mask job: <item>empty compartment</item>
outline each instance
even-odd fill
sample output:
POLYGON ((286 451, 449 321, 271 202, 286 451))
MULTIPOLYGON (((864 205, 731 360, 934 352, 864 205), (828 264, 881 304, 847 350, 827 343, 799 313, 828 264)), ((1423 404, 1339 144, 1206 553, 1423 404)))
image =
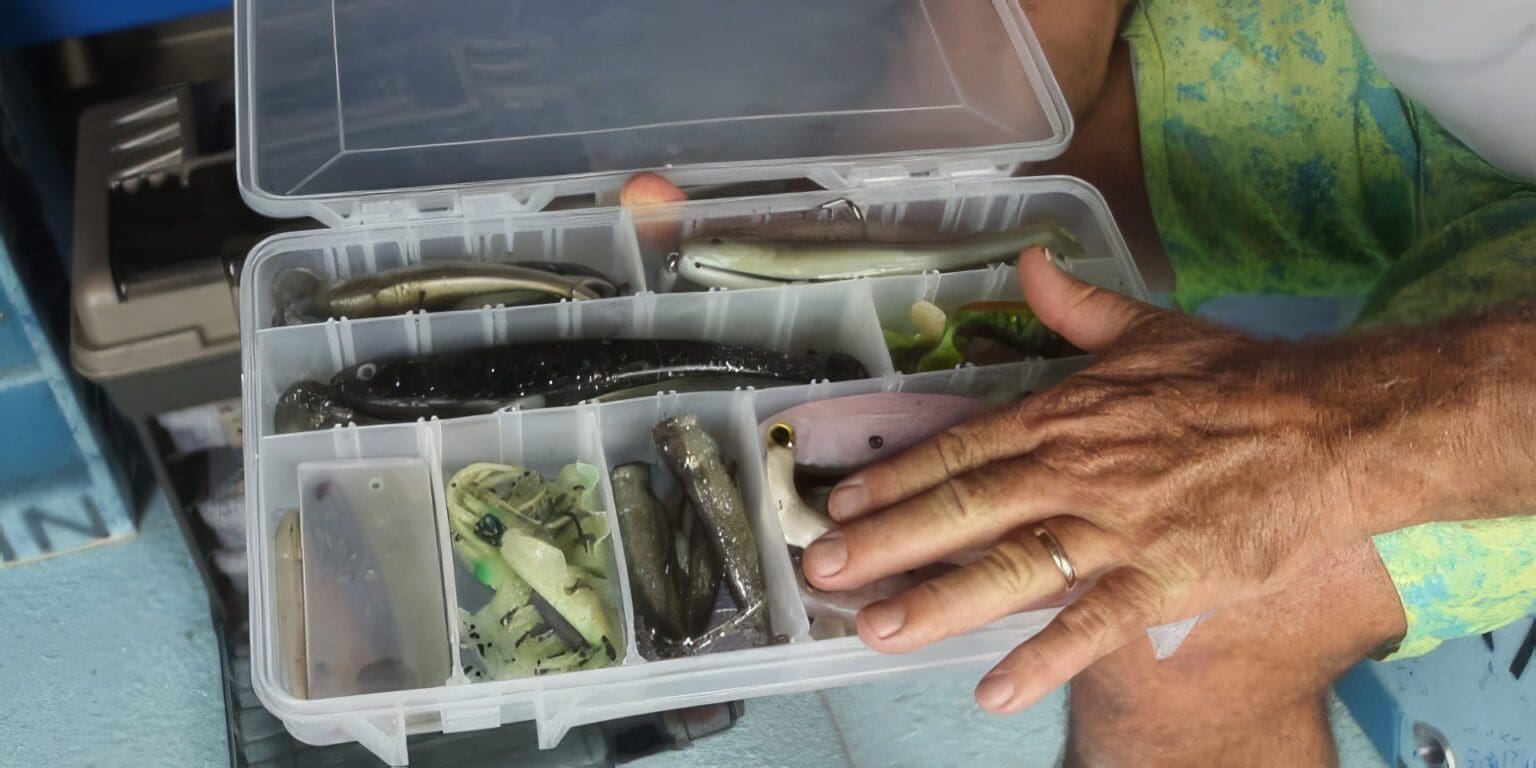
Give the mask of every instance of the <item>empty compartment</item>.
POLYGON ((353 319, 400 314, 428 303, 435 309, 473 309, 483 306, 535 301, 503 284, 469 281, 477 264, 550 265, 559 272, 594 274, 625 296, 647 289, 633 228, 621 211, 600 210, 580 214, 525 214, 489 219, 437 219, 411 225, 375 226, 344 232, 310 232, 282 235, 269 239, 252 253, 253 270, 246 277, 256 282, 250 319, 259 328, 319 322, 331 317, 349 316, 353 319), (463 279, 451 285, 444 274, 423 274, 423 270, 452 267, 463 279), (380 303, 366 311, 363 297, 377 293, 380 303), (392 277, 401 287, 394 292, 378 292, 392 277))
MULTIPOLYGON (((626 554, 633 575, 642 575, 642 582, 631 581, 642 653, 649 659, 744 649, 802 635, 805 624, 791 568, 777 525, 767 507, 750 390, 726 393, 670 394, 603 406, 600 412, 602 436, 610 474, 641 467, 660 510, 649 510, 665 517, 661 534, 626 540, 626 554), (693 494, 682 480, 658 446, 655 428, 668 419, 692 417, 718 448, 729 482, 736 486, 751 532, 749 537, 735 536, 732 521, 720 512, 729 508, 728 501, 708 501, 712 492, 697 485, 693 494), (736 633, 736 625, 755 623, 755 616, 741 617, 743 606, 733 600, 732 580, 766 590, 765 603, 756 609, 769 620, 767 635, 736 633), (701 578, 693 568, 712 564, 718 582, 713 589, 697 590, 701 578), (671 597, 678 614, 657 616, 658 605, 671 597), (754 560, 760 571, 761 587, 739 574, 749 573, 754 560), (701 545, 716 556, 708 561, 695 557, 701 545), (690 500, 701 492, 708 508, 702 510, 690 500), (681 639, 703 637, 707 642, 685 643, 681 639), (722 553, 720 540, 733 549, 722 553)), ((721 478, 703 462, 701 453, 686 457, 717 488, 721 478)), ((627 493, 617 506, 627 514, 636 514, 634 497, 627 493)), ((626 524, 641 529, 645 520, 631 518, 626 524)))
MULTIPOLYGON (((435 370, 403 381, 412 394, 444 400, 479 399, 485 412, 504 406, 564 405, 577 398, 694 387, 718 390, 736 387, 804 384, 817 379, 855 379, 886 374, 892 369, 864 286, 853 283, 745 291, 640 296, 604 301, 407 316, 269 329, 256 332, 255 365, 247 386, 258 394, 264 428, 277 429, 278 404, 296 383, 305 382, 331 394, 329 405, 307 400, 284 413, 324 411, 340 405, 337 421, 463 415, 462 410, 367 411, 334 395, 333 380, 337 373, 364 363, 384 363, 478 349, 487 350, 485 362, 452 371, 435 370), (796 358, 792 363, 725 349, 717 355, 645 345, 624 353, 646 361, 643 371, 659 371, 654 378, 637 377, 636 367, 618 360, 609 378, 592 378, 593 365, 611 353, 603 350, 587 352, 572 341, 604 339, 703 341, 779 352, 796 358), (536 349, 505 351, 507 344, 542 344, 536 349), (690 371, 693 378, 668 379, 690 371), (562 380, 560 387, 547 386, 556 377, 562 380)), ((385 367, 373 369, 381 383, 397 381, 385 367)), ((403 391, 391 385, 383 395, 396 399, 403 391)), ((306 416, 283 421, 303 425, 312 423, 306 416)))
POLYGON ((531 412, 510 412, 438 423, 445 512, 454 559, 453 578, 457 603, 463 674, 470 681, 506 680, 602 668, 623 663, 630 653, 629 606, 624 597, 623 561, 615 545, 618 534, 592 409, 582 408, 531 412))

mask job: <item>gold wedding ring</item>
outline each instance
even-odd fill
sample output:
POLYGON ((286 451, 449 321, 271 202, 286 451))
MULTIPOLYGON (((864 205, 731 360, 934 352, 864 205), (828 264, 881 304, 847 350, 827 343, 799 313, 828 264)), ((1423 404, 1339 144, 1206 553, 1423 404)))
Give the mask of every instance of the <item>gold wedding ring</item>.
POLYGON ((1033 527, 1032 533, 1047 549, 1054 564, 1066 581, 1066 587, 1069 591, 1074 588, 1078 581, 1077 573, 1064 548, 1054 534, 1048 529, 1040 525, 1033 527))

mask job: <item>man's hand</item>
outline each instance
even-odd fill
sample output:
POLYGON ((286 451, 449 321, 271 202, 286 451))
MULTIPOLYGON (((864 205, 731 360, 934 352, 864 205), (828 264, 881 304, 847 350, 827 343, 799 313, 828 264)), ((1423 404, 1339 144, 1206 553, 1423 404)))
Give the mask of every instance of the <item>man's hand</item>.
MULTIPOLYGON (((1035 527, 1042 526, 1060 542, 1080 578, 1097 582, 1040 635, 1017 648, 977 688, 978 701, 991 711, 1019 711, 1151 627, 1282 592, 1308 582, 1310 565, 1366 543, 1372 534, 1434 519, 1496 514, 1511 496, 1510 473, 1482 465, 1502 448, 1491 400, 1507 401, 1508 365, 1499 376, 1469 371, 1446 339, 1478 349, 1477 333, 1379 337, 1305 345, 1265 343, 1087 285, 1057 269, 1039 250, 1022 254, 1019 269, 1027 299, 1046 324, 1101 360, 1052 389, 959 428, 844 481, 830 499, 830 512, 843 526, 807 549, 803 563, 807 578, 820 589, 847 590, 969 550, 986 549, 985 557, 859 613, 859 635, 877 651, 906 652, 973 629, 1061 593, 1067 585, 1035 527)), ((1401 620, 1375 622, 1369 644, 1387 643, 1402 631, 1401 620)))

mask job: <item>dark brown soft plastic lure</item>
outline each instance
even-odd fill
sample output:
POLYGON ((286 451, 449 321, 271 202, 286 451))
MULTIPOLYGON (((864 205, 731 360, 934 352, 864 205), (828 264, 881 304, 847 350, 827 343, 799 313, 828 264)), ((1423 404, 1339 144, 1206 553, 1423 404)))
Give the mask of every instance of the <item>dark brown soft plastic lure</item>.
POLYGON ((693 341, 612 340, 575 340, 519 344, 394 361, 367 362, 342 371, 330 383, 331 403, 359 416, 384 421, 406 421, 434 417, 445 418, 490 413, 509 406, 546 407, 569 405, 621 391, 704 377, 718 383, 739 378, 743 385, 763 386, 764 381, 790 385, 825 379, 837 381, 868 377, 866 369, 856 360, 842 353, 791 355, 762 348, 693 341))

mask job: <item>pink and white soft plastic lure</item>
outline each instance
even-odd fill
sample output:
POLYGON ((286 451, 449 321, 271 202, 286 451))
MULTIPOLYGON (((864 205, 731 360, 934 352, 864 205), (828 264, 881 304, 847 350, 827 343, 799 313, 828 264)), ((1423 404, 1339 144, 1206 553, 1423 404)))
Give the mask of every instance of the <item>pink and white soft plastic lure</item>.
POLYGON ((774 415, 763 423, 764 435, 772 442, 783 444, 786 439, 793 444, 795 464, 827 472, 849 472, 893 455, 955 425, 980 414, 987 406, 982 400, 954 395, 912 393, 877 393, 810 402, 774 415))

